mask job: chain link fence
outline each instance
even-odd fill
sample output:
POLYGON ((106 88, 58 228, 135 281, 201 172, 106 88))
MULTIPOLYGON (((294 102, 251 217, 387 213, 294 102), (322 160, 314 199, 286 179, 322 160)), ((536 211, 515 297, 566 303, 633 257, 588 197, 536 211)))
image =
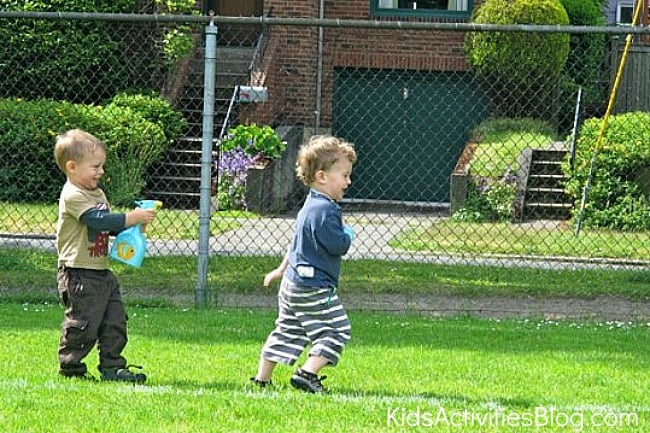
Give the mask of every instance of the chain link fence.
MULTIPOLYGON (((400 291, 400 280, 391 281, 391 268, 404 261, 482 266, 534 266, 551 269, 584 267, 645 268, 650 262, 650 47, 635 39, 624 70, 618 73, 626 36, 609 29, 550 31, 546 29, 475 28, 472 33, 440 22, 377 26, 321 20, 216 19, 216 69, 213 107, 205 103, 205 19, 87 15, 56 17, 48 14, 0 15, 0 78, 0 248, 20 248, 21 258, 9 263, 12 272, 22 272, 27 286, 55 264, 34 262, 25 251, 43 250, 54 253, 58 193, 65 179, 52 160, 54 137, 69 128, 86 128, 106 142, 110 153, 104 185, 114 207, 128 210, 138 198, 156 198, 166 203, 149 232, 149 256, 157 256, 162 288, 172 295, 179 287, 196 286, 200 222, 202 143, 211 136, 209 256, 283 256, 290 241, 295 217, 306 191, 294 178, 294 163, 299 145, 313 134, 331 133, 354 143, 359 154, 351 185, 342 204, 346 220, 358 233, 347 260, 387 260, 385 279, 400 291), (218 145, 232 139, 236 125, 270 126, 282 142, 281 157, 268 161, 240 148, 225 148, 218 145), (601 127, 617 77, 619 84, 606 129, 601 127), (165 260, 184 260, 183 275, 169 273, 165 260), (213 109, 213 132, 202 130, 207 109, 213 109)), ((137 285, 137 273, 123 270, 123 285, 137 285)), ((260 138, 265 131, 250 128, 248 141, 260 138)), ((210 267, 210 281, 219 281, 219 267, 210 267)), ((345 278, 352 286, 360 275, 345 278)))

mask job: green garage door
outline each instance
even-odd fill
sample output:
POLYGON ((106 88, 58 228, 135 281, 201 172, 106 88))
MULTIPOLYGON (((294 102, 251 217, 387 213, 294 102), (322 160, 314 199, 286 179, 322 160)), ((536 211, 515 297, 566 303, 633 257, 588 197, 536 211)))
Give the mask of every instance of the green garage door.
POLYGON ((412 71, 341 69, 336 71, 335 82, 332 133, 354 143, 358 153, 358 161, 353 172, 353 182, 345 198, 361 199, 448 203, 450 175, 473 127, 487 117, 487 100, 470 73, 452 72, 416 72, 412 71))

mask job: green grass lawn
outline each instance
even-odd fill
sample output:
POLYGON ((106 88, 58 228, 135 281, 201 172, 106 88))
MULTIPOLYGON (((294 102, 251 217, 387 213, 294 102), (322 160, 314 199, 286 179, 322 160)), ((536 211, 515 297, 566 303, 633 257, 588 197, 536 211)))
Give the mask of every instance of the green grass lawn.
POLYGON ((541 133, 519 132, 497 133, 487 135, 476 148, 471 164, 472 176, 494 178, 498 178, 504 175, 508 171, 513 172, 518 169, 517 163, 517 159, 523 150, 530 147, 542 147, 552 142, 552 137, 541 133))
MULTIPOLYGON (((275 312, 263 310, 216 310, 129 308, 130 341, 125 353, 130 362, 143 364, 150 379, 142 386, 60 379, 57 375, 56 353, 62 309, 55 305, 1 303, 0 307, 3 348, 0 356, 0 423, 3 432, 225 432, 386 432, 411 431, 460 432, 646 432, 650 430, 650 324, 589 323, 451 318, 441 319, 412 315, 374 314, 350 311, 354 335, 338 367, 324 370, 331 395, 319 396, 304 394, 287 385, 292 369, 279 365, 274 378, 277 387, 269 391, 249 390, 246 384, 255 371, 261 345, 273 323, 275 312)), ((94 373, 97 357, 95 350, 86 360, 94 373)))
MULTIPOLYGON (((58 209, 58 204, 23 204, 0 202, 0 232, 15 233, 24 233, 55 234, 58 209)), ((168 239, 189 240, 198 238, 199 216, 199 210, 176 210, 163 208, 157 212, 157 218, 147 229, 147 236, 156 239, 168 239)), ((212 237, 237 228, 242 224, 238 221, 243 218, 250 219, 259 218, 256 214, 240 211, 226 211, 215 214, 211 220, 210 233, 212 237)), ((113 208, 117 212, 127 212, 131 209, 123 208, 113 208)))
MULTIPOLYGON (((343 260, 340 283, 341 292, 366 296, 385 293, 402 293, 406 295, 497 296, 521 297, 530 296, 541 297, 552 296, 561 297, 592 298, 603 295, 618 296, 645 301, 650 300, 650 273, 643 269, 628 270, 596 269, 557 270, 530 268, 512 268, 497 266, 446 265, 425 263, 372 260, 343 260)), ((149 257, 140 269, 114 263, 110 264, 124 289, 135 303, 153 305, 170 305, 184 297, 191 306, 196 288, 197 257, 149 257)), ((10 300, 17 302, 56 301, 56 257, 54 253, 32 249, 0 248, 0 302, 10 300)), ((261 289, 264 273, 276 267, 280 259, 276 257, 217 257, 210 258, 208 289, 217 301, 220 293, 273 293, 273 289, 261 289)))
POLYGON ((506 255, 522 255, 526 256, 602 258, 650 261, 650 232, 623 232, 605 229, 598 230, 584 229, 579 237, 574 236, 574 229, 568 225, 546 230, 533 229, 525 226, 506 223, 468 223, 445 220, 423 227, 417 227, 402 233, 388 243, 392 246, 412 251, 422 251, 464 253, 483 255, 497 254, 506 255))
MULTIPOLYGON (((399 251, 449 255, 457 254, 504 255, 523 255, 539 257, 589 257, 650 261, 650 232, 623 232, 603 229, 599 230, 584 228, 579 237, 575 237, 573 228, 568 224, 560 224, 551 228, 541 228, 525 224, 495 223, 468 223, 445 219, 434 223, 424 222, 398 233, 387 244, 399 251)), ((55 236, 57 210, 56 205, 39 205, 4 203, 0 201, 0 232, 13 233, 35 233, 55 236)), ((177 240, 181 242, 188 240, 198 240, 199 211, 192 211, 163 209, 158 212, 157 220, 147 228, 147 237, 151 239, 177 240)), ((261 218, 257 214, 239 211, 224 211, 213 214, 210 223, 210 236, 216 236, 240 227, 243 220, 261 218)), ((370 222, 362 214, 348 217, 348 222, 361 228, 370 222)))

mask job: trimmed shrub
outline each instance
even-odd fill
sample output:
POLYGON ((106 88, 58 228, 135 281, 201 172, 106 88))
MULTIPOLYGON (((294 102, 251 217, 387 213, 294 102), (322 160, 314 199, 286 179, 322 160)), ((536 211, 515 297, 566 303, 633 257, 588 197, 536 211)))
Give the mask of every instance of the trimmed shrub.
POLYGON ((16 202, 56 202, 65 178, 53 162, 53 145, 56 135, 73 128, 84 129, 100 138, 108 147, 106 170, 103 183, 112 204, 132 206, 135 199, 139 198, 145 183, 145 171, 151 164, 160 160, 170 143, 160 125, 148 120, 131 107, 110 104, 105 107, 57 102, 48 100, 28 101, 17 99, 0 99, 0 146, 5 157, 0 163, 0 200, 16 202))
POLYGON ((162 128, 165 136, 170 141, 178 137, 183 134, 187 127, 187 122, 180 112, 176 111, 172 105, 167 101, 154 93, 148 94, 130 94, 122 92, 116 95, 109 103, 112 106, 126 108, 130 108, 138 113, 144 118, 156 124, 162 128))
MULTIPOLYGON (((650 113, 634 112, 610 116, 601 147, 596 154, 593 175, 585 204, 582 223, 586 227, 601 227, 627 231, 650 230, 650 188, 645 177, 650 166, 650 113)), ((564 172, 570 179, 565 187, 575 200, 574 220, 578 216, 584 187, 588 179, 592 156, 595 150, 603 119, 593 118, 586 121, 581 129, 577 144, 573 171, 567 162, 563 166, 564 172)))
MULTIPOLYGON (((567 59, 569 48, 569 34, 549 33, 491 32, 472 32, 467 35, 465 42, 465 49, 469 62, 477 76, 483 80, 486 90, 492 98, 492 115, 496 117, 531 117, 550 120, 554 117, 554 99, 558 79, 567 59)), ((486 0, 475 10, 472 21, 476 23, 505 24, 514 24, 567 25, 569 21, 567 14, 559 0, 486 0)))

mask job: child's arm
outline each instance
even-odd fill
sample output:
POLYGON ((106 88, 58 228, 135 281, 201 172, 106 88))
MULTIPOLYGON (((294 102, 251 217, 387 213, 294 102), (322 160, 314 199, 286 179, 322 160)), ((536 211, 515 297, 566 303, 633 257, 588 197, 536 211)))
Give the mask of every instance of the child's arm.
POLYGON ((287 252, 279 266, 270 272, 265 275, 263 283, 263 287, 267 287, 274 281, 282 277, 289 263, 289 252, 287 252))
POLYGON ((139 223, 144 226, 154 220, 156 214, 154 210, 148 210, 137 208, 132 211, 125 213, 113 213, 105 210, 91 209, 82 214, 80 220, 90 228, 97 231, 114 233, 118 233, 126 228, 139 223))

